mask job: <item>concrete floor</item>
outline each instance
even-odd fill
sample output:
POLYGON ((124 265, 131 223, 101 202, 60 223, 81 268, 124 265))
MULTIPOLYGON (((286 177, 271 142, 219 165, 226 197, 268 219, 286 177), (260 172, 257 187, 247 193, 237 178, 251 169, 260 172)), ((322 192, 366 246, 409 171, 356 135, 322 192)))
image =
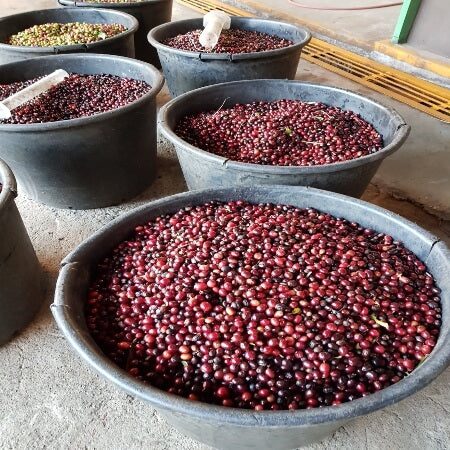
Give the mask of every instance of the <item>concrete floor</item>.
POLYGON ((319 8, 354 8, 360 6, 368 7, 381 4, 398 3, 393 1, 375 0, 347 0, 343 2, 338 2, 331 0, 296 0, 296 3, 311 7, 311 9, 297 6, 287 0, 279 0, 275 2, 268 0, 225 0, 225 3, 234 4, 257 15, 263 14, 269 17, 281 17, 287 20, 292 19, 310 28, 315 33, 368 50, 373 48, 374 43, 392 36, 401 7, 400 5, 385 8, 361 10, 328 10, 319 8))
MULTIPOLYGON (((257 16, 275 18, 292 22, 305 26, 312 32, 315 37, 334 43, 371 58, 446 87, 450 87, 448 76, 450 68, 450 61, 441 50, 437 49, 433 53, 430 40, 440 40, 443 48, 448 48, 448 37, 445 33, 445 24, 439 21, 439 14, 434 22, 432 18, 427 19, 427 28, 431 28, 432 35, 429 40, 424 40, 428 45, 414 43, 414 33, 420 27, 414 27, 411 33, 411 42, 399 45, 391 43, 402 5, 394 5, 399 2, 380 0, 347 0, 343 2, 337 2, 333 0, 279 0, 275 3, 271 0, 221 0, 224 2, 249 12, 257 16), (390 7, 374 8, 376 6, 394 4, 390 7), (332 8, 347 8, 342 10, 332 8)), ((430 8, 437 9, 434 3, 430 8)))
MULTIPOLYGON (((102 449, 208 450, 206 446, 184 437, 162 420, 151 406, 131 397, 100 378, 75 355, 55 325, 49 309, 61 260, 67 253, 102 226, 126 211, 154 199, 186 190, 179 164, 171 146, 160 136, 158 146, 160 170, 157 180, 137 198, 120 206, 84 211, 60 210, 37 204, 19 194, 17 203, 44 270, 45 294, 42 307, 32 324, 13 340, 0 348, 0 449, 102 449)), ((449 127, 426 115, 302 60, 299 66, 298 79, 323 83, 352 89, 396 108, 412 126, 412 134, 403 148, 384 162, 362 198, 407 217, 450 243, 449 231, 450 203, 448 184, 449 171, 448 158, 449 127)), ((322 442, 305 448, 309 450, 367 449, 382 450, 387 448, 415 450, 442 450, 450 447, 450 369, 427 388, 400 403, 357 420, 341 429, 322 442)), ((31 9, 54 5, 50 0, 17 0, 13 3, 0 0, 0 16, 12 13, 12 8, 31 9)), ((174 19, 196 15, 192 11, 174 5, 174 19)), ((158 97, 159 104, 165 103, 169 97, 165 89, 158 97)))

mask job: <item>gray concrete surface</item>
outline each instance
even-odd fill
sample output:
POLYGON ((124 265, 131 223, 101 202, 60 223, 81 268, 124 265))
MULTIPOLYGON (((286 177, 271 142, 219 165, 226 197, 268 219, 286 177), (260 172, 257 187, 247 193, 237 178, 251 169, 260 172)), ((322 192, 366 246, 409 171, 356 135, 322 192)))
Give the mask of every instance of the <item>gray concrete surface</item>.
POLYGON ((337 2, 333 0, 294 0, 294 2, 307 7, 301 7, 297 6, 287 0, 279 0, 275 2, 271 0, 223 0, 224 2, 246 10, 256 15, 264 14, 270 17, 276 16, 288 20, 292 19, 309 27, 316 33, 363 48, 372 49, 374 42, 385 39, 389 39, 393 33, 401 7, 400 5, 384 8, 350 10, 362 6, 367 8, 382 4, 398 3, 392 0, 347 0, 343 2, 337 2), (333 8, 349 8, 349 10, 333 10, 333 8))
POLYGON ((408 44, 415 48, 427 50, 450 60, 450 49, 448 43, 448 39, 443 39, 448 28, 448 16, 450 13, 450 3, 441 2, 440 0, 428 0, 421 2, 411 30, 407 39, 408 44))
MULTIPOLYGON (((151 200, 187 190, 173 148, 160 136, 158 149, 160 168, 157 180, 137 198, 120 206, 86 211, 60 210, 37 204, 19 194, 17 203, 44 270, 45 293, 42 307, 32 324, 13 340, 0 348, 0 449, 23 450, 35 449, 164 450, 208 450, 206 446, 184 437, 164 422, 151 406, 131 397, 100 378, 72 351, 54 323, 49 309, 61 259, 72 249, 99 228, 124 212, 151 200)), ((449 224, 437 216, 449 211, 448 168, 448 129, 438 121, 311 64, 301 60, 297 78, 353 89, 395 107, 413 127, 412 135, 403 148, 385 161, 362 198, 405 216, 449 242, 449 224), (391 196, 394 185, 397 198, 391 196)), ((450 448, 450 369, 427 388, 398 404, 356 420, 322 442, 308 447, 307 450, 369 449, 442 450, 450 448)), ((189 10, 175 6, 174 18, 194 16, 189 10)), ((158 97, 159 105, 169 100, 165 89, 158 97)), ((50 0, 35 0, 27 5, 49 5, 50 0)), ((0 0, 0 15, 4 14, 6 1, 0 0)), ((24 5, 24 0, 16 0, 13 6, 24 5)))
POLYGON ((448 4, 439 0, 422 1, 427 4, 427 10, 434 8, 433 14, 439 14, 438 9, 440 9, 442 20, 433 18, 432 14, 416 19, 411 36, 416 33, 416 29, 429 29, 430 33, 423 33, 423 42, 419 43, 419 39, 413 39, 406 44, 390 45, 401 9, 400 5, 376 8, 370 7, 399 3, 391 0, 347 0, 343 3, 332 0, 292 0, 280 0, 276 2, 269 0, 221 0, 260 17, 274 17, 306 26, 310 29, 314 36, 378 61, 386 61, 391 66, 444 86, 448 86, 448 72, 444 68, 450 65, 448 57, 443 50, 448 47, 448 38, 445 34, 446 15, 443 11, 448 11, 448 4), (431 62, 442 66, 438 70, 431 62), (299 8, 295 3, 305 6, 299 8), (434 2, 434 6, 427 3, 434 2), (392 60, 388 55, 393 56, 392 60))

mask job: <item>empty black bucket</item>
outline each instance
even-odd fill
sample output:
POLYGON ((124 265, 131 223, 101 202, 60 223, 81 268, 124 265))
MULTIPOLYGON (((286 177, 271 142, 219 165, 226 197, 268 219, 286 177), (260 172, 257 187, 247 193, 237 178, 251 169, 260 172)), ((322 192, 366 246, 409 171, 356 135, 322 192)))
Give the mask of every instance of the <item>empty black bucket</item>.
POLYGON ((151 30, 148 36, 149 42, 157 49, 169 90, 173 97, 200 87, 230 81, 252 79, 294 79, 302 48, 309 42, 311 35, 307 30, 291 24, 279 21, 255 18, 243 18, 231 17, 231 28, 261 32, 293 41, 293 45, 288 47, 269 51, 236 54, 222 53, 208 53, 194 52, 181 50, 162 44, 165 39, 194 30, 203 28, 202 19, 192 19, 177 21, 161 25, 151 30))
POLYGON ((85 209, 117 204, 138 194, 151 184, 156 175, 156 96, 162 87, 164 79, 157 69, 146 63, 133 59, 108 55, 86 54, 73 54, 36 58, 0 66, 0 84, 29 79, 46 74, 60 68, 70 73, 93 74, 109 74, 142 80, 153 86, 150 91, 134 102, 110 111, 83 118, 54 122, 23 125, 0 124, 0 155, 10 166, 16 175, 20 191, 34 200, 54 207, 85 209))
POLYGON ((245 186, 269 184, 299 185, 310 186, 357 197, 361 196, 384 158, 398 150, 409 134, 409 127, 397 112, 357 93, 333 87, 297 81, 281 80, 251 80, 226 83, 202 88, 177 97, 162 107, 160 111, 161 131, 174 145, 188 186, 191 190, 214 187, 245 186), (346 161, 329 164, 312 166, 275 166, 237 162, 202 150, 186 142, 173 132, 180 118, 203 111, 216 110, 222 106, 226 108, 237 103, 243 104, 258 101, 270 102, 282 99, 290 99, 322 103, 353 111, 370 123, 383 136, 384 146, 381 150, 366 156, 346 161))
POLYGON ((91 8, 101 8, 107 10, 114 9, 134 16, 139 21, 139 28, 136 32, 134 37, 135 43, 135 52, 136 58, 154 65, 160 68, 160 63, 158 58, 157 51, 147 42, 147 33, 153 28, 159 25, 170 21, 172 13, 172 0, 146 0, 140 2, 120 3, 94 3, 86 1, 58 0, 59 4, 65 6, 69 6, 91 8))
POLYGON ((41 282, 41 270, 32 245, 14 200, 17 194, 16 182, 13 174, 5 162, 0 159, 0 184, 2 185, 0 193, 0 326, 0 344, 5 343, 29 323, 37 311, 42 301, 41 282))
POLYGON ((30 58, 55 54, 84 52, 112 54, 129 57, 134 57, 134 34, 140 26, 135 18, 119 11, 94 9, 86 10, 80 10, 76 8, 58 8, 56 9, 47 9, 27 12, 0 18, 0 64, 4 64, 30 58), (77 22, 110 24, 115 23, 123 25, 127 30, 119 35, 96 42, 91 43, 51 47, 26 47, 10 45, 5 43, 10 36, 32 26, 44 24, 53 22, 61 23, 77 22))

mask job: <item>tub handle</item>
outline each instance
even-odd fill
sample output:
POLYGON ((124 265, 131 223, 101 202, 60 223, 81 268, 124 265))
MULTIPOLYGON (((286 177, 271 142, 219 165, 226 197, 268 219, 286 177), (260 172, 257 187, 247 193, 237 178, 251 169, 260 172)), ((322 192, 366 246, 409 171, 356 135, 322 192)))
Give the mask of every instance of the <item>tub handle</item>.
POLYGON ((224 60, 233 61, 233 55, 230 53, 199 53, 198 57, 201 61, 216 60, 224 60))

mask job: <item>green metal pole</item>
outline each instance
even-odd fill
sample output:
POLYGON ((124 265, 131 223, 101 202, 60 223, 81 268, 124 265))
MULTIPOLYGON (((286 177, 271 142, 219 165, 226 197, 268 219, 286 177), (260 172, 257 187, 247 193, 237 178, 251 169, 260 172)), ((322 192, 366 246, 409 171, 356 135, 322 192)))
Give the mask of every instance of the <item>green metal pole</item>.
POLYGON ((406 42, 411 29, 413 24, 418 10, 422 0, 404 0, 397 23, 394 32, 392 39, 392 43, 401 44, 406 42))

